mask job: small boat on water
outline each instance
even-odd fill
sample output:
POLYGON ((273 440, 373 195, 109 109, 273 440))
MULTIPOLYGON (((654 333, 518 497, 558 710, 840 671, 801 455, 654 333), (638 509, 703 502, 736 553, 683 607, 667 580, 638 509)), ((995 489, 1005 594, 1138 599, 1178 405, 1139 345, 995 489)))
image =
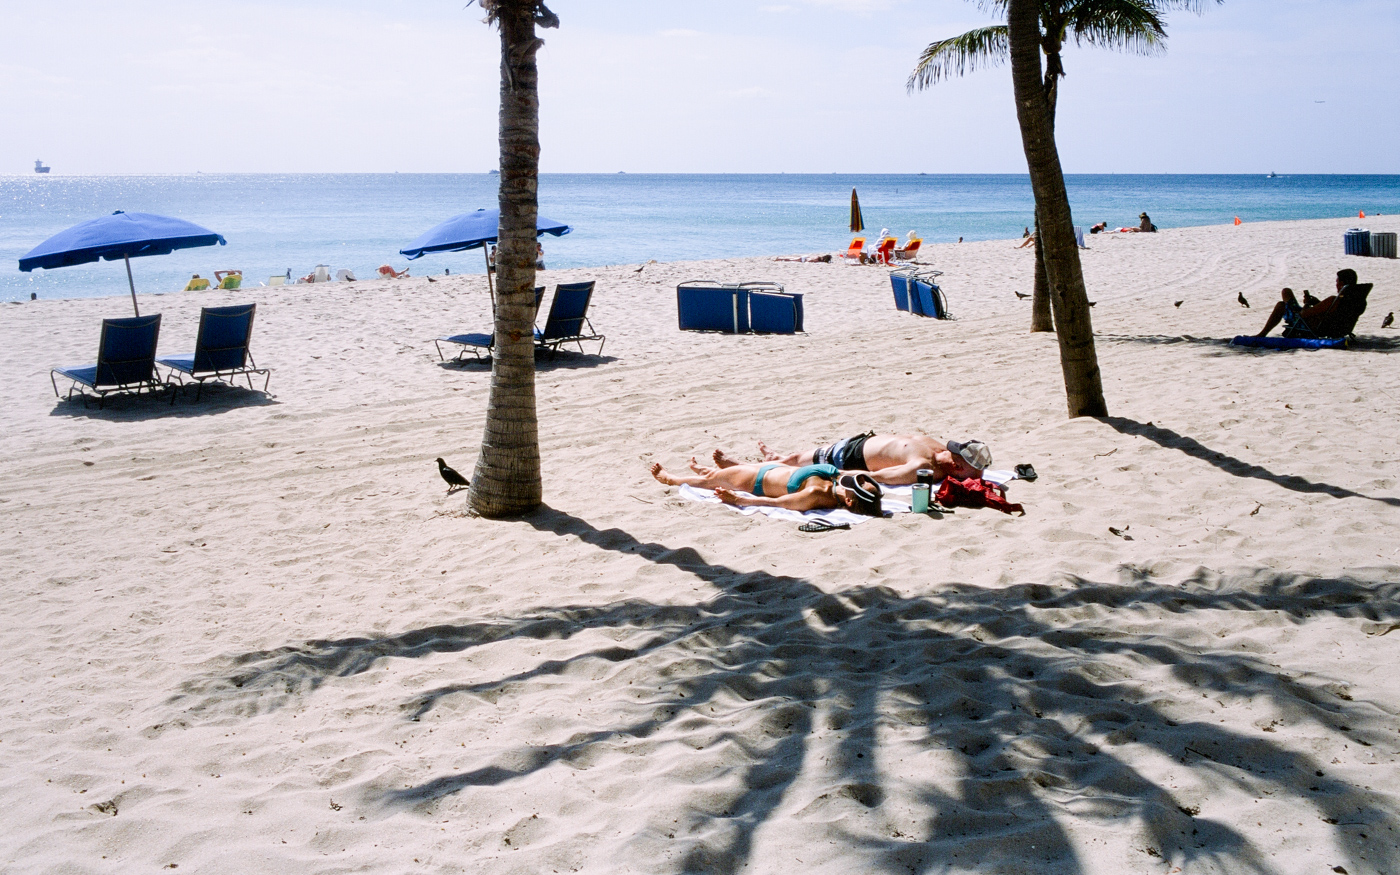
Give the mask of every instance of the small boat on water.
POLYGON ((51 168, 43 163, 41 159, 35 159, 34 173, 45 174, 50 172, 51 168))
POLYGON ((1278 176, 1275 172, 1271 171, 1267 176, 1267 178, 1277 178, 1278 176))

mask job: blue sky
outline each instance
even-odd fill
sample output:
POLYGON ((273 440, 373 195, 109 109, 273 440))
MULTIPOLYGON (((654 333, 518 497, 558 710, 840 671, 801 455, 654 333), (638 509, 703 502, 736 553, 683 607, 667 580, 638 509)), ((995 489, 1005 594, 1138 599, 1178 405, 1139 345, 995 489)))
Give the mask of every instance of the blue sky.
MULTIPOLYGON (((260 172, 476 172, 495 166, 499 43, 477 7, 462 0, 219 2, 53 0, 0 7, 0 114, 0 173, 24 173, 41 157, 59 173, 260 172)), ((910 95, 903 84, 924 44, 990 22, 976 3, 962 0, 804 0, 686 3, 669 0, 553 0, 563 27, 541 34, 542 168, 545 172, 1024 172, 1007 66, 986 70, 910 95)), ((1057 124, 1062 161, 1068 172, 1179 173, 1400 173, 1400 115, 1393 108, 1400 71, 1400 4, 1392 0, 1230 0, 1201 14, 1171 13, 1167 53, 1150 58, 1069 47, 1057 124)))

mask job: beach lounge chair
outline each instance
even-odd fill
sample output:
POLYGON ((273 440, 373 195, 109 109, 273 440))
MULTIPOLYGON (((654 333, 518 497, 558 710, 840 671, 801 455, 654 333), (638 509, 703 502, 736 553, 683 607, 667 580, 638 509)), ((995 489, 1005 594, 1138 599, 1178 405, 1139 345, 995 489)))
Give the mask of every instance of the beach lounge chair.
MULTIPOLYGON (((494 342, 494 333, 463 333, 456 335, 436 338, 434 342, 441 360, 446 361, 441 344, 446 343, 456 344, 461 347, 455 357, 456 361, 462 361, 468 351, 472 352, 475 358, 479 359, 489 354, 494 342)), ((534 288, 535 296, 534 307, 537 321, 539 311, 546 288, 542 286, 534 288)))
POLYGON ((1374 286, 1370 282, 1345 287, 1332 310, 1316 318, 1315 324, 1310 324, 1303 318, 1301 310, 1292 306, 1287 306, 1284 318, 1285 328, 1281 337, 1238 336, 1232 339, 1231 345, 1278 349, 1311 348, 1347 348, 1357 322, 1366 309, 1368 295, 1374 286))
POLYGON ((356 278, 351 270, 347 269, 341 269, 336 272, 336 279, 339 281, 345 281, 352 282, 356 281, 356 278))
POLYGON ((912 270, 898 270, 891 273, 890 277, 895 301, 896 309, 902 312, 910 312, 910 290, 909 283, 914 274, 912 270))
POLYGON ((208 290, 211 286, 209 279, 200 277, 196 275, 192 277, 182 291, 195 291, 208 290))
POLYGON ((748 293, 749 319, 750 330, 755 333, 794 334, 803 331, 803 295, 794 293, 787 293, 779 283, 764 282, 742 284, 741 288, 748 293))
POLYGON ((286 280, 286 276, 278 274, 280 275, 270 276, 265 286, 280 286, 284 284, 286 280))
POLYGON ((912 276, 909 281, 910 312, 920 316, 938 319, 946 319, 950 318, 943 292, 934 279, 941 275, 942 271, 927 271, 912 276))
POLYGON ((218 289, 225 290, 237 289, 241 287, 242 277, 242 272, 239 270, 232 270, 228 271, 215 271, 215 279, 218 289))
POLYGON ((169 369, 171 381, 183 386, 186 378, 197 384, 196 401, 200 398, 204 382, 211 379, 226 382, 239 375, 246 376, 250 390, 254 389, 253 374, 264 376, 264 394, 270 380, 270 370, 257 368, 249 349, 256 304, 202 308, 194 353, 158 358, 157 363, 169 369))
POLYGON ((840 253, 840 257, 844 259, 859 261, 863 255, 866 241, 865 237, 855 237, 851 242, 846 252, 840 253))
POLYGON ((915 237, 909 240, 903 249, 896 248, 894 252, 895 259, 901 261, 912 261, 916 259, 923 239, 915 237))
POLYGON ((680 330, 705 331, 719 331, 731 333, 743 333, 749 331, 749 306, 747 289, 738 284, 724 284, 707 280, 681 282, 677 287, 678 322, 680 330))
POLYGON ((886 237, 880 241, 876 248, 875 257, 877 262, 888 265, 892 261, 894 252, 897 242, 895 238, 891 237, 886 237))
POLYGON ((599 341, 599 347, 596 354, 600 355, 605 341, 605 335, 597 334, 587 317, 587 312, 595 285, 595 281, 557 284, 545 328, 536 331, 535 340, 538 347, 556 353, 561 345, 574 342, 583 353, 583 341, 599 341))
MULTIPOLYGON (((72 381, 66 398, 71 399, 80 386, 90 390, 99 398, 99 408, 104 404, 106 395, 117 392, 137 392, 162 388, 169 385, 159 379, 155 366, 155 356, 161 318, 159 314, 147 316, 103 320, 96 365, 62 367, 51 369, 51 382, 57 397, 64 397, 57 387, 56 376, 61 375, 72 381)), ((82 392, 85 407, 88 393, 82 392)))

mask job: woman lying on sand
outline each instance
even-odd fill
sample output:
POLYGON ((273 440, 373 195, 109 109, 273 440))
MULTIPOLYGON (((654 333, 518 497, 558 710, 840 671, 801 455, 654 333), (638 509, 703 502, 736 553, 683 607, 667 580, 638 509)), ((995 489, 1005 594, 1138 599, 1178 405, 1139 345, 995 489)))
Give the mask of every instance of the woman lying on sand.
POLYGON ((760 464, 735 463, 715 468, 700 466, 693 457, 688 465, 695 474, 678 476, 667 472, 658 462, 651 467, 652 476, 665 485, 685 485, 711 489, 724 503, 737 506, 779 507, 800 511, 820 509, 845 508, 860 514, 881 517, 881 487, 866 473, 842 475, 833 465, 810 465, 798 467, 769 462, 760 464))

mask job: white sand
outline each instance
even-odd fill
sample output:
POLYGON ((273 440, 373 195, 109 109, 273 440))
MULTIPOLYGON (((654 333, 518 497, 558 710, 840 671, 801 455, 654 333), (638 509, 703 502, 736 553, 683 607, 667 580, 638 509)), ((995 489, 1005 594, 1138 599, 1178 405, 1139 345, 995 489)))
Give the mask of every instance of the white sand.
MULTIPOLYGON (((1400 634, 1399 486, 1400 332, 1378 326, 1400 303, 1400 262, 1341 256, 1342 219, 1094 237, 1083 256, 1111 420, 1067 420, 1054 337, 1028 335, 1031 254, 1006 241, 929 247, 958 320, 944 323, 895 313, 884 269, 751 260, 547 272, 548 282, 597 278, 593 324, 609 336, 604 355, 543 360, 538 383, 547 508, 522 522, 487 522, 464 514, 464 493, 445 497, 434 456, 469 472, 482 429, 489 369, 439 366, 430 338, 488 324, 482 276, 143 297, 143 311, 163 313, 162 355, 191 348, 200 305, 258 301, 254 353, 273 373, 271 402, 246 391, 211 391, 200 404, 115 399, 102 411, 52 399, 47 368, 93 360, 100 317, 129 314, 124 298, 42 302, 0 308, 0 513, 6 670, 0 677, 0 870, 8 872, 523 872, 1259 872, 1400 871, 1400 634), (1041 479, 1011 487, 1028 517, 964 510, 942 520, 908 515, 821 535, 681 499, 645 471, 721 446, 754 459, 756 441, 808 447, 869 428, 986 439, 1000 467, 1030 461, 1041 479), (1327 295, 1342 265, 1375 282, 1357 351, 1235 351, 1220 339, 1257 330, 1283 285, 1327 295), (674 285, 690 278, 775 280, 806 296, 807 335, 739 337, 676 331, 674 285)), ((1372 230, 1400 230, 1400 218, 1379 217, 1372 230)))

